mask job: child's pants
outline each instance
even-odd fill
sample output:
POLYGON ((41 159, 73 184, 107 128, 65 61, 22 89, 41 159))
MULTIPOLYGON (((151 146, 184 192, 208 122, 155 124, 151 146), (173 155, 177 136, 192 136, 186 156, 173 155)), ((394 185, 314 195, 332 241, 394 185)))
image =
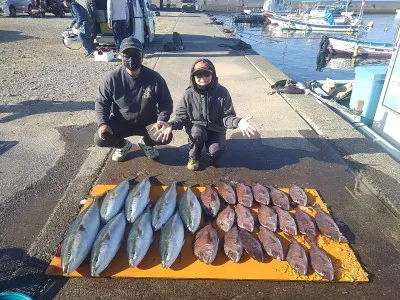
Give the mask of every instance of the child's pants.
POLYGON ((198 161, 201 156, 201 151, 205 145, 208 155, 213 159, 219 159, 222 155, 225 149, 226 139, 226 132, 219 132, 208 130, 203 126, 197 125, 192 125, 192 127, 186 126, 185 128, 188 135, 189 153, 189 159, 198 161))

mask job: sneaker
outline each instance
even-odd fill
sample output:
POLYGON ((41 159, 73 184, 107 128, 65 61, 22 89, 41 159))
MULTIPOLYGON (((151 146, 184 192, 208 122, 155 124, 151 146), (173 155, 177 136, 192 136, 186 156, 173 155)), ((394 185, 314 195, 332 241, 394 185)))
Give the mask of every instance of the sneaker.
POLYGON ((193 160, 190 159, 188 162, 187 167, 189 170, 194 171, 198 170, 199 168, 199 161, 193 160))
POLYGON ((138 146, 143 150, 146 156, 150 159, 156 159, 159 157, 159 153, 157 149, 156 150, 153 146, 149 146, 144 143, 143 139, 140 139, 138 142, 138 146))
POLYGON ((125 140, 125 145, 121 148, 117 148, 114 152, 112 156, 112 160, 118 162, 119 162, 123 161, 128 153, 132 146, 132 143, 130 142, 131 141, 125 140))

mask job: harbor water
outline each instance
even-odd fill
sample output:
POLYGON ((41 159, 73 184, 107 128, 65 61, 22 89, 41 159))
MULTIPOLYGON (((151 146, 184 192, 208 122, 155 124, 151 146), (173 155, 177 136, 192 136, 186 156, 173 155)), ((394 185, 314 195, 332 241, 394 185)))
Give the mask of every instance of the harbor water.
POLYGON ((218 20, 223 21, 225 26, 231 26, 236 28, 237 34, 243 41, 251 45, 253 49, 287 75, 292 79, 301 82, 330 78, 335 80, 354 79, 355 75, 354 71, 354 67, 364 65, 388 65, 389 59, 358 59, 352 62, 351 58, 339 57, 338 56, 328 57, 327 64, 321 71, 317 71, 317 58, 319 51, 319 43, 323 35, 332 35, 374 42, 378 42, 393 43, 400 18, 400 17, 392 14, 372 14, 363 16, 363 23, 374 22, 373 28, 369 30, 362 29, 359 33, 352 35, 338 33, 330 34, 329 32, 319 33, 296 31, 284 31, 278 25, 252 24, 241 23, 233 24, 231 16, 223 15, 216 16, 218 20))

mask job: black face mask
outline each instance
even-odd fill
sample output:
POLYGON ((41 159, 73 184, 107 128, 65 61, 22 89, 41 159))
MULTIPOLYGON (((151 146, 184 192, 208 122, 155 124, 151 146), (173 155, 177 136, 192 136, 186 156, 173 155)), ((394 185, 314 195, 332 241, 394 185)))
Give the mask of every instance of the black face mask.
POLYGON ((124 56, 124 61, 123 65, 131 71, 134 71, 140 68, 141 66, 141 57, 139 56, 132 56, 134 57, 128 56, 124 56))

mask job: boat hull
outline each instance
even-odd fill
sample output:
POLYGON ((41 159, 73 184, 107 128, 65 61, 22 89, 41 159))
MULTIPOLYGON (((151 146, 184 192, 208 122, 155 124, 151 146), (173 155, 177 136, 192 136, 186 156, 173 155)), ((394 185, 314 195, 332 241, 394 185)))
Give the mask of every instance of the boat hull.
POLYGON ((342 39, 329 37, 329 41, 330 45, 328 49, 332 53, 336 53, 350 56, 354 57, 373 58, 390 58, 393 52, 393 44, 377 43, 367 42, 348 39, 342 39))

